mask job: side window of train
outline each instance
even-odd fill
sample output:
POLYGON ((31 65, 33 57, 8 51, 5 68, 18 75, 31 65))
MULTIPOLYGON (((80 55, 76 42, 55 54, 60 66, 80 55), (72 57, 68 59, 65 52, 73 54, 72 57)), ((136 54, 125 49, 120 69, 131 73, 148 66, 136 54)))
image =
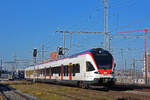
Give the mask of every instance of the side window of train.
POLYGON ((42 76, 42 69, 40 69, 40 73, 42 76))
POLYGON ((64 76, 66 76, 66 66, 64 66, 64 76))
POLYGON ((75 64, 75 73, 80 73, 80 64, 75 64))
POLYGON ((41 69, 41 74, 43 77, 44 73, 44 69, 41 69))
POLYGON ((51 69, 51 76, 53 76, 54 70, 52 66, 51 69))
POLYGON ((64 68, 64 76, 68 76, 68 65, 65 65, 64 68))
POLYGON ((53 67, 53 74, 55 74, 55 67, 53 67))
POLYGON ((75 76, 75 70, 76 68, 74 63, 72 68, 73 76, 75 76))
POLYGON ((49 76, 49 68, 46 68, 46 76, 49 76))
POLYGON ((61 74, 61 67, 59 66, 57 70, 58 70, 59 77, 61 74))
POLYGON ((67 77, 69 74, 69 66, 67 64, 66 68, 67 66, 66 71, 67 69, 67 77))
POLYGON ((89 62, 87 60, 86 65, 86 71, 91 71, 95 70, 94 66, 89 62))

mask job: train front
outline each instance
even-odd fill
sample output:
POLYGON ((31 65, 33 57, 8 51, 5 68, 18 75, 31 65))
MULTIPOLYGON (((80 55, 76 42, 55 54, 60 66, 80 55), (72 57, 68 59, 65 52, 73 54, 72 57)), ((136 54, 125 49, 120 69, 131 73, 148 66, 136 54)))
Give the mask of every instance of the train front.
POLYGON ((91 55, 96 66, 97 71, 94 72, 95 76, 95 77, 94 81, 98 81, 95 83, 98 83, 100 85, 112 85, 114 84, 116 79, 115 78, 115 73, 114 75, 115 67, 114 60, 112 54, 107 51, 103 49, 99 48, 95 49, 92 49, 91 51, 91 55))

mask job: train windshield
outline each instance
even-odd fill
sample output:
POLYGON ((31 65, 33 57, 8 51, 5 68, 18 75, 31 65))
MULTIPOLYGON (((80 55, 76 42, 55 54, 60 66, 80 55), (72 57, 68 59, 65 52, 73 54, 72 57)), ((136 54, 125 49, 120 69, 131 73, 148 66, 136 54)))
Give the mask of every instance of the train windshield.
POLYGON ((98 69, 105 69, 103 70, 107 69, 111 69, 112 67, 112 56, 108 51, 98 52, 100 51, 96 51, 92 52, 92 54, 97 65, 98 69))

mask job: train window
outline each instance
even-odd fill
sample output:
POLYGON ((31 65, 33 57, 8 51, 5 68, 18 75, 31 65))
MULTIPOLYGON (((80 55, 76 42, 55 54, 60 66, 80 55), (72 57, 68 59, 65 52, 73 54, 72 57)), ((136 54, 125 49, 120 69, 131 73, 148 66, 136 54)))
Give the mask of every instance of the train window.
POLYGON ((41 75, 43 76, 44 75, 44 71, 46 70, 42 69, 41 70, 41 75))
POLYGON ((56 74, 60 73, 59 72, 59 67, 56 67, 56 74))
POLYGON ((59 73, 58 72, 58 67, 55 67, 55 74, 59 73))
POLYGON ((49 76, 49 68, 46 68, 46 76, 49 76))
POLYGON ((93 66, 90 62, 87 61, 86 64, 86 71, 91 71, 95 70, 93 66))
POLYGON ((66 64, 64 67, 64 76, 68 76, 68 66, 66 64))
POLYGON ((46 68, 44 68, 44 76, 46 76, 46 68))
POLYGON ((99 70, 100 69, 105 69, 103 70, 107 69, 111 69, 112 68, 112 64, 113 58, 112 56, 109 52, 105 51, 101 52, 103 53, 92 52, 92 54, 96 63, 96 64, 99 70))
POLYGON ((57 67, 57 71, 60 77, 61 73, 61 67, 59 67, 61 66, 57 67))
POLYGON ((72 68, 73 76, 75 76, 75 72, 76 68, 74 63, 72 68))
POLYGON ((42 74, 45 75, 45 69, 46 68, 42 69, 42 74))
POLYGON ((67 64, 66 69, 66 76, 70 75, 69 74, 69 66, 67 64))
POLYGON ((64 66, 64 77, 66 74, 66 66, 64 66))
POLYGON ((57 68, 55 66, 54 68, 54 72, 56 75, 57 71, 57 68))
POLYGON ((53 67, 53 74, 55 74, 55 67, 53 67))
POLYGON ((37 68, 36 72, 39 76, 40 73, 40 70, 38 69, 37 68))
POLYGON ((59 66, 51 68, 51 72, 52 76, 54 74, 59 74, 60 77, 61 72, 61 68, 62 67, 59 66))
POLYGON ((57 72, 57 68, 55 66, 54 68, 54 74, 58 73, 57 72))
POLYGON ((75 75, 75 73, 80 73, 80 64, 73 64, 72 71, 74 77, 75 75))
POLYGON ((76 64, 76 68, 75 73, 80 73, 80 64, 76 64))
POLYGON ((62 73, 63 75, 64 71, 64 67, 65 66, 61 65, 60 70, 60 75, 62 73))
POLYGON ((42 76, 42 69, 40 69, 40 73, 42 76))
POLYGON ((51 68, 51 76, 53 76, 54 70, 54 68, 51 68))
POLYGON ((65 68, 65 76, 67 76, 67 70, 68 70, 66 65, 65 68))

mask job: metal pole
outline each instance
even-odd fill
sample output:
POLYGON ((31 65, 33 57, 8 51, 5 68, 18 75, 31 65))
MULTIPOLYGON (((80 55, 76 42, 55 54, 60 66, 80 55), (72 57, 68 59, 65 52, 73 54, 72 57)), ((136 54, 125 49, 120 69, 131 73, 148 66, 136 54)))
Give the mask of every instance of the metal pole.
POLYGON ((33 53, 33 57, 34 69, 33 74, 34 78, 33 79, 33 83, 35 83, 36 79, 35 81, 36 74, 35 70, 36 60, 37 54, 37 50, 38 49, 34 48, 33 53))
POLYGON ((125 74, 126 72, 127 62, 125 58, 125 63, 124 68, 125 74))
POLYGON ((0 71, 0 76, 1 78, 2 68, 2 58, 1 60, 0 71))
POLYGON ((34 63, 34 69, 33 74, 34 78, 33 79, 33 83, 35 83, 35 75, 36 77, 35 73, 36 75, 35 71, 36 59, 36 57, 33 57, 34 63))
POLYGON ((14 55, 14 63, 15 63, 13 71, 14 70, 15 72, 17 65, 17 61, 16 52, 14 55))
POLYGON ((125 58, 124 63, 124 83, 128 82, 126 75, 127 71, 126 72, 126 67, 127 63, 125 58))
POLYGON ((123 71, 122 74, 123 78, 122 76, 122 82, 124 82, 124 63, 123 59, 124 61, 123 54, 123 49, 121 47, 120 51, 121 49, 121 57, 123 66, 122 71, 123 71))
POLYGON ((147 33, 147 29, 145 29, 144 32, 144 56, 145 60, 144 58, 145 64, 145 83, 147 86, 148 82, 147 71, 147 38, 146 37, 147 33))
POLYGON ((109 34, 109 51, 111 51, 111 34, 109 34))
POLYGON ((107 12, 108 8, 108 6, 107 8, 108 4, 107 0, 105 0, 105 49, 107 49, 107 36, 108 32, 107 34, 108 24, 108 10, 107 12))
POLYGON ((34 63, 35 65, 36 63, 36 57, 33 57, 34 63))
POLYGON ((44 48, 44 43, 42 46, 42 64, 44 61, 44 51, 45 53, 44 48))
POLYGON ((70 51, 72 47, 72 33, 70 33, 70 51))
POLYGON ((135 84, 136 80, 136 71, 135 73, 136 70, 135 59, 133 59, 133 66, 134 76, 133 74, 134 77, 133 79, 135 84))
POLYGON ((2 69, 2 58, 1 60, 0 71, 1 73, 2 69))
POLYGON ((66 46, 65 48, 66 41, 66 32, 64 32, 64 57, 65 55, 66 46))

